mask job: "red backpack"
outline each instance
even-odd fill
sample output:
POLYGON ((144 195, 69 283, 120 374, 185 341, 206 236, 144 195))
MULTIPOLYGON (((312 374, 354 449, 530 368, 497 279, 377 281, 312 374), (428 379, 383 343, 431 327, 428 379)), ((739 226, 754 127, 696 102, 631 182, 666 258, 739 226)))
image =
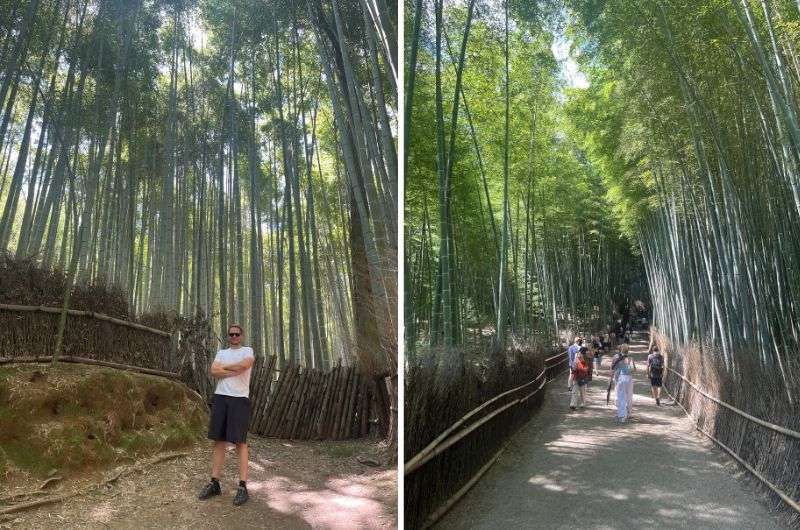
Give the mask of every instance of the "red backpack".
POLYGON ((574 373, 575 379, 578 380, 583 379, 588 377, 588 366, 586 362, 582 360, 578 360, 575 362, 574 373))

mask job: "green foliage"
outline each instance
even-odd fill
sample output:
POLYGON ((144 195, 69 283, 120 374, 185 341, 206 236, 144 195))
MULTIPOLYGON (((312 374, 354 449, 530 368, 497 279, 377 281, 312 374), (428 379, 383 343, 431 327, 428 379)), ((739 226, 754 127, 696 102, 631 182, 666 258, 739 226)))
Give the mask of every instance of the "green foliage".
MULTIPOLYGON (((506 305, 511 307, 506 325, 519 340, 545 331, 545 340, 550 342, 561 327, 587 324, 590 319, 606 319, 614 300, 625 300, 631 283, 641 280, 640 262, 631 253, 636 217, 646 205, 646 186, 642 185, 641 197, 629 199, 626 186, 640 177, 630 171, 640 162, 632 151, 621 164, 614 151, 619 138, 626 132, 614 109, 603 105, 614 100, 613 88, 605 88, 604 101, 598 102, 592 92, 576 99, 577 90, 566 89, 551 49, 556 10, 543 2, 540 14, 513 3, 509 46, 509 202, 510 226, 506 305), (604 128, 591 135, 586 129, 597 126, 604 128)), ((435 119, 434 32, 432 13, 425 13, 417 70, 406 179, 406 249, 413 337, 409 337, 409 350, 430 339, 430 329, 439 318, 438 241, 451 236, 454 257, 455 343, 480 341, 494 329, 500 262, 505 141, 504 114, 505 80, 504 30, 502 22, 479 10, 470 30, 461 90, 467 106, 461 101, 452 160, 452 177, 447 190, 452 236, 440 234, 435 119)), ((466 20, 464 7, 444 6, 443 82, 444 138, 450 138, 450 110, 454 102, 456 63, 466 20)))

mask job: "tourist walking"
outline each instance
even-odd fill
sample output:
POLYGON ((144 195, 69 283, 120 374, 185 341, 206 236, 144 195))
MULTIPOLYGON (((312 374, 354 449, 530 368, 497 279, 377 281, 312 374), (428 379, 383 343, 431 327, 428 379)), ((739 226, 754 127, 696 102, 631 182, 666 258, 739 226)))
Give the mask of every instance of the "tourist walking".
POLYGON ((650 380, 651 388, 651 392, 657 406, 660 406, 660 399, 662 384, 662 380, 665 364, 664 357, 660 352, 658 346, 654 344, 652 353, 649 354, 647 358, 647 375, 650 380))
POLYGON ((626 422, 631 413, 633 396, 633 382, 632 373, 636 368, 633 359, 629 356, 627 343, 620 346, 619 351, 614 357, 611 368, 610 377, 614 382, 616 390, 617 421, 622 423, 626 422))
POLYGON ((596 341, 593 358, 594 362, 594 369, 595 375, 599 375, 601 369, 602 363, 602 358, 606 351, 606 347, 605 336, 601 334, 596 341))
POLYGON ((588 383, 588 376, 590 372, 590 365, 587 361, 585 356, 588 351, 587 347, 581 347, 577 353, 575 358, 574 367, 570 370, 573 375, 574 383, 571 392, 570 409, 574 410, 579 407, 581 408, 585 407, 586 386, 588 383))
POLYGON ((577 354, 582 346, 583 340, 581 336, 576 336, 572 345, 568 349, 568 361, 569 365, 568 386, 568 390, 572 391, 574 379, 573 375, 573 371, 575 363, 575 359, 577 354))

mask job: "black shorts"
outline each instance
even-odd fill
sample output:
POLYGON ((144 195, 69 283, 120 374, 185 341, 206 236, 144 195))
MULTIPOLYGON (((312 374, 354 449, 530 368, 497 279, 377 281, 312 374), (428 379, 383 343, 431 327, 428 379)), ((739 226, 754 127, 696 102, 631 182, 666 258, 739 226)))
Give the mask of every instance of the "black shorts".
POLYGON ((656 387, 662 387, 662 376, 660 375, 658 376, 651 376, 650 378, 651 386, 656 387))
POLYGON ((242 443, 246 442, 250 418, 251 405, 249 397, 235 397, 218 394, 213 395, 212 408, 208 438, 217 441, 226 441, 232 443, 242 443))

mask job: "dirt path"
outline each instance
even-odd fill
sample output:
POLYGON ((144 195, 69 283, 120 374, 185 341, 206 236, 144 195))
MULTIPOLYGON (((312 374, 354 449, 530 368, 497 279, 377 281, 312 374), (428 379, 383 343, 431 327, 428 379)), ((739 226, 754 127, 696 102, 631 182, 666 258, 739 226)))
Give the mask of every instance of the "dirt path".
MULTIPOLYGON (((191 449, 188 457, 156 465, 144 472, 121 479, 112 487, 62 503, 0 518, 0 528, 115 529, 266 529, 396 529, 396 467, 387 464, 390 455, 385 445, 367 441, 317 442, 295 442, 250 436, 249 503, 236 508, 231 504, 237 484, 235 452, 229 452, 222 480, 223 495, 207 501, 197 501, 196 496, 209 477, 210 446, 204 442, 191 449), (357 462, 358 456, 366 456, 382 464, 378 469, 357 462)), ((0 493, 14 493, 6 485, 0 484, 0 493)), ((68 491, 78 484, 64 484, 60 489, 68 491)))
MULTIPOLYGON (((608 407, 605 403, 607 376, 595 377, 587 393, 588 409, 569 412, 566 380, 551 383, 542 412, 518 433, 495 465, 473 489, 436 527, 443 529, 506 529, 529 528, 564 529, 738 529, 759 530, 784 528, 750 488, 742 484, 741 475, 730 463, 729 459, 702 438, 678 406, 655 406, 644 373, 647 334, 635 335, 632 351, 638 368, 635 378, 633 420, 620 426, 614 422, 614 394, 608 407)), ((611 359, 605 358, 606 373, 611 359)))

